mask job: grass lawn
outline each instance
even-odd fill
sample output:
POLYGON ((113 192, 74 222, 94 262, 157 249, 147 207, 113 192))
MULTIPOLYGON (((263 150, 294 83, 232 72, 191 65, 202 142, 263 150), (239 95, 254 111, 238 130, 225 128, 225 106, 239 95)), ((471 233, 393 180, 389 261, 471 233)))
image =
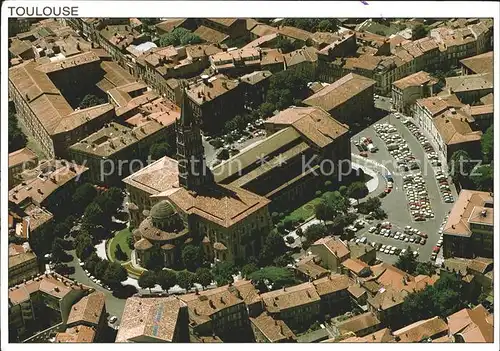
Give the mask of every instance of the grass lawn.
POLYGON ((293 220, 297 220, 301 219, 305 220, 315 214, 315 206, 319 203, 321 202, 321 197, 316 197, 293 211, 288 217, 292 219, 293 220))
POLYGON ((109 244, 109 252, 111 256, 112 261, 125 262, 129 260, 130 260, 131 249, 128 246, 127 242, 127 238, 132 235, 128 227, 115 234, 115 235, 109 244), (123 252, 127 254, 127 259, 121 261, 116 259, 115 254, 115 250, 118 244, 121 248, 123 252))

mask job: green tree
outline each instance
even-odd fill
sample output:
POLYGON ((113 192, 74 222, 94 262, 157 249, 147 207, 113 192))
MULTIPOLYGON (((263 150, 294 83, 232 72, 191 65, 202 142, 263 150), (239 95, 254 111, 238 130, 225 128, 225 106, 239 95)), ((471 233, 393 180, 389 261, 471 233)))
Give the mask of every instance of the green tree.
POLYGON ((412 30, 412 39, 415 40, 417 40, 426 37, 428 33, 428 30, 425 25, 421 24, 417 24, 412 30))
POLYGON ((84 261, 95 251, 95 249, 93 245, 92 238, 89 234, 85 233, 83 233, 78 236, 75 249, 77 257, 84 261))
POLYGON ((106 103, 106 102, 103 98, 96 96, 92 94, 88 94, 83 97, 78 107, 81 109, 85 109, 91 107, 99 105, 106 103))
POLYGON ((207 268, 199 268, 196 270, 195 277, 195 281, 201 285, 204 288, 210 285, 212 282, 214 278, 212 272, 207 268))
POLYGON ((201 38, 188 30, 184 28, 178 27, 173 30, 172 32, 164 34, 165 35, 160 36, 159 41, 160 47, 164 47, 172 45, 174 46, 201 43, 201 38))
POLYGON ((169 289, 173 287, 177 284, 177 274, 173 271, 163 269, 165 270, 161 270, 157 273, 157 277, 158 283, 162 288, 164 290, 168 292, 169 289))
POLYGON ((436 269, 433 264, 432 262, 418 262, 414 273, 417 275, 424 275, 431 276, 435 274, 436 274, 436 269))
POLYGON ((275 48, 280 49, 283 54, 286 54, 298 49, 298 45, 293 43, 289 40, 284 37, 279 36, 276 40, 275 44, 275 48))
POLYGON ((157 276, 154 271, 144 271, 141 275, 138 280, 138 285, 143 289, 148 289, 151 293, 151 289, 155 287, 157 280, 157 276))
POLYGON ((396 267, 412 275, 415 271, 417 266, 417 262, 409 245, 405 253, 399 257, 395 265, 395 267, 396 267))
POLYGON ((177 282, 179 286, 187 291, 192 287, 195 281, 195 274, 188 271, 182 271, 177 274, 177 282))
POLYGON ((263 245, 259 255, 259 262, 261 266, 270 264, 274 258, 283 254, 288 250, 285 243, 283 237, 276 232, 272 230, 266 237, 263 245))
POLYGON ((313 243, 317 240, 325 236, 327 232, 327 229, 325 225, 321 224, 313 224, 306 228, 304 235, 306 239, 306 240, 303 244, 303 248, 307 248, 313 243))
POLYGON ((489 163, 493 160, 494 152, 493 142, 494 140, 494 134, 493 125, 486 130, 481 139, 481 148, 484 162, 489 163))
POLYGON ((103 212, 100 206, 93 202, 85 208, 83 221, 82 222, 82 227, 87 230, 88 230, 92 233, 95 229, 101 225, 103 217, 103 212))
POLYGON ((120 245, 118 243, 117 245, 114 252, 115 256, 116 259, 120 261, 124 261, 128 259, 128 257, 126 253, 122 250, 120 245))
POLYGON ((244 278, 248 278, 250 275, 251 274, 259 269, 255 263, 248 263, 242 267, 241 273, 244 278))
POLYGON ((482 165, 476 168, 475 169, 470 176, 470 180, 471 180, 473 184, 475 189, 481 191, 493 191, 493 183, 494 177, 492 164, 489 165, 482 165))
POLYGON ((66 259, 67 254, 64 249, 65 244, 64 240, 58 237, 56 237, 53 242, 52 245, 52 252, 51 250, 52 256, 52 260, 56 263, 62 262, 66 259))
POLYGON ((17 116, 13 112, 9 110, 8 113, 8 147, 9 153, 23 148, 27 145, 27 139, 26 137, 19 127, 18 122, 17 116))
POLYGON ((78 206, 74 206, 76 209, 81 208, 86 208, 94 199, 97 195, 97 190, 91 183, 85 183, 79 186, 78 186, 74 193, 72 197, 72 203, 78 206))
POLYGON ((339 27, 338 21, 337 21, 333 19, 323 19, 317 24, 316 29, 317 31, 326 32, 334 32, 338 31, 339 27))
POLYGON ((197 44, 202 42, 202 39, 197 35, 193 33, 189 32, 187 33, 186 33, 180 37, 180 44, 183 45, 193 44, 197 44))
POLYGON ((121 282, 125 281, 127 278, 127 273, 124 267, 120 264, 116 262, 111 262, 113 263, 110 263, 104 275, 102 280, 107 283, 110 287, 112 287, 116 288, 121 287, 121 282))
POLYGON ((132 235, 128 235, 127 238, 127 245, 129 248, 129 249, 133 250, 134 248, 134 239, 132 235))
POLYGON ((218 286, 226 285, 234 281, 233 275, 237 273, 237 269, 232 263, 228 262, 219 262, 212 268, 212 272, 215 280, 218 286))
POLYGON ((149 155, 150 155, 152 160, 157 160, 165 156, 171 156, 172 154, 172 149, 169 143, 167 142, 163 142, 159 143, 156 143, 152 144, 149 151, 149 155))
POLYGON ((347 194, 347 187, 344 185, 343 185, 339 187, 339 192, 341 195, 345 197, 347 194))
POLYGON ((347 191, 348 197, 356 199, 359 205, 359 199, 361 199, 368 195, 368 190, 365 183, 363 182, 357 181, 359 182, 354 182, 349 185, 347 191))
POLYGON ((332 219, 335 214, 335 212, 332 206, 331 206, 323 199, 321 202, 315 205, 315 215, 317 219, 324 222, 332 219))
POLYGON ((349 200, 338 191, 324 193, 323 198, 328 206, 330 207, 333 212, 333 216, 346 213, 349 207, 349 200))
POLYGON ((149 270, 158 270, 164 267, 164 257, 162 251, 159 247, 152 247, 149 254, 144 260, 144 267, 149 270))
POLYGON ((296 284, 296 280, 291 270, 287 268, 271 266, 267 266, 254 272, 249 275, 249 278, 256 283, 257 286, 261 286, 267 282, 272 286, 271 290, 279 289, 283 287, 287 287, 296 284))
POLYGON ((472 170, 473 164, 469 155, 465 150, 458 150, 453 153, 450 160, 449 164, 450 174, 454 182, 461 182, 465 178, 467 178, 471 170, 472 170))
POLYGON ((363 214, 367 214, 371 212, 375 211, 380 208, 381 208, 381 202, 380 198, 376 197, 369 197, 365 202, 360 204, 358 207, 358 211, 363 214))
POLYGON ((276 110, 276 106, 272 103, 268 102, 265 102, 261 104, 259 108, 260 115, 265 118, 272 116, 275 110, 276 110))
POLYGON ((192 244, 184 246, 182 253, 182 258, 184 266, 190 271, 194 271, 203 264, 204 256, 203 248, 199 245, 195 245, 192 244))
POLYGON ((96 278, 101 279, 103 278, 109 266, 109 261, 105 260, 99 259, 95 266, 94 273, 96 278))

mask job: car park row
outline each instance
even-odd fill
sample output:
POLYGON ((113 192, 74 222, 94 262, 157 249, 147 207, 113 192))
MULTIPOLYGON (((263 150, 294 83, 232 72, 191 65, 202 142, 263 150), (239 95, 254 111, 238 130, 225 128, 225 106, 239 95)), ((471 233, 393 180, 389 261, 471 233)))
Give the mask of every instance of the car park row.
MULTIPOLYGON (((402 122, 410 131, 420 143, 424 149, 426 155, 430 162, 432 166, 436 167, 441 167, 441 163, 437 154, 431 144, 428 140, 421 132, 417 126, 411 121, 411 120, 407 119, 402 122)), ((448 177, 446 176, 441 168, 438 168, 435 172, 435 176, 443 201, 447 203, 453 203, 454 199, 450 189, 450 185, 448 181, 448 177)))
MULTIPOLYGON (((420 172, 413 174, 405 174, 403 177, 403 185, 408 203, 408 209, 414 221, 424 221, 428 219, 434 218, 434 214, 431 208, 428 193, 425 185, 425 181, 420 172)), ((399 170, 403 172, 410 172, 420 168, 415 157, 411 152, 407 143, 397 132, 397 129, 392 125, 387 123, 374 124, 374 128, 380 138, 386 143, 389 153, 395 158, 399 170)))

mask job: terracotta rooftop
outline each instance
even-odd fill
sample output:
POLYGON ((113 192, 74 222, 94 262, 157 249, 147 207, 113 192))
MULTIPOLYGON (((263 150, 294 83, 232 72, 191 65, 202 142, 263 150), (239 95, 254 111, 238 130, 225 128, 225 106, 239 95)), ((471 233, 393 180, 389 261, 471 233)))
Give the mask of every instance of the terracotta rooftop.
POLYGON ((260 37, 271 34, 276 33, 278 33, 278 29, 275 27, 274 27, 264 24, 258 23, 251 31, 252 34, 258 37, 260 37))
POLYGON ((493 51, 485 53, 467 58, 460 60, 461 64, 476 74, 487 73, 493 73, 493 51))
POLYGON ((187 91, 188 97, 199 105, 209 102, 215 99, 231 90, 236 88, 239 84, 238 81, 232 80, 221 74, 219 74, 209 79, 208 83, 201 81, 190 86, 187 91))
POLYGON ((478 90, 493 89, 493 73, 484 73, 480 74, 477 74, 446 78, 446 89, 448 89, 452 92, 464 92, 478 90))
POLYGON ((339 341, 342 343, 388 343, 394 341, 394 337, 391 332, 389 328, 385 328, 363 337, 352 337, 339 341))
POLYGON ((272 34, 265 35, 260 37, 245 45, 242 49, 252 48, 256 48, 261 46, 266 43, 271 41, 277 38, 280 35, 277 33, 270 33, 272 34))
POLYGON ((25 147, 16 151, 9 153, 8 158, 8 167, 14 167, 30 161, 36 161, 38 157, 37 156, 34 152, 29 149, 25 147))
POLYGON ((9 201, 16 204, 23 202, 28 199, 39 205, 55 191, 67 183, 74 180, 89 169, 87 167, 76 165, 63 160, 55 160, 42 163, 38 166, 39 174, 37 177, 28 181, 24 184, 20 184, 10 190, 9 191, 9 201))
POLYGON ((100 59, 93 51, 89 51, 77 55, 66 58, 65 59, 49 63, 43 64, 37 67, 37 70, 46 74, 47 74, 70 68, 100 61, 100 59))
POLYGON ((348 242, 347 245, 350 252, 350 258, 355 259, 359 258, 370 252, 374 251, 375 249, 370 245, 369 244, 355 243, 348 242))
POLYGON ((380 322, 376 316, 372 312, 369 312, 350 318, 337 324, 337 327, 340 333, 343 334, 350 332, 356 333, 369 328, 374 327, 380 324, 380 322))
POLYGON ((197 44, 189 45, 185 46, 186 52, 187 57, 191 59, 201 58, 210 56, 223 51, 222 49, 212 44, 206 43, 202 44, 197 44))
MULTIPOLYGON (((460 193, 450 213, 447 221, 443 229, 443 234, 448 235, 465 236, 469 237, 472 233, 470 229, 470 223, 471 215, 476 207, 483 207, 487 204, 493 204, 493 198, 491 194, 487 192, 484 192, 464 189, 460 193)), ((493 208, 485 208, 487 216, 486 218, 493 217, 493 208), (490 216, 488 213, 489 210, 490 216)))
POLYGON ((265 80, 269 79, 272 75, 273 74, 269 71, 254 71, 254 72, 241 76, 241 81, 248 84, 253 85, 257 84, 265 80))
POLYGON ((9 288, 8 296, 12 304, 16 305, 30 300, 32 294, 39 292, 50 295, 58 300, 64 297, 73 290, 87 290, 87 287, 77 283, 58 274, 54 273, 43 274, 16 286, 9 288))
POLYGON ((367 290, 358 284, 354 285, 350 285, 347 290, 355 299, 361 298, 360 297, 367 293, 367 290))
POLYGON ((274 319, 269 315, 265 312, 254 318, 250 318, 251 323, 271 342, 282 342, 288 340, 296 340, 296 336, 288 326, 281 320, 274 319))
POLYGON ((283 64, 282 69, 284 69, 284 61, 285 63, 284 55, 279 50, 275 49, 262 49, 261 65, 262 69, 266 69, 266 67, 270 66, 279 65, 283 64))
POLYGON ((296 265, 295 269, 313 279, 316 279, 326 275, 330 272, 319 265, 315 261, 316 257, 315 255, 311 255, 302 258, 296 265))
POLYGON ((221 185, 217 184, 207 188, 195 194, 183 188, 179 188, 175 191, 166 191, 154 196, 160 198, 167 198, 185 213, 190 214, 194 214, 224 227, 229 227, 268 205, 270 201, 266 198, 253 193, 246 190, 228 185, 221 185))
POLYGON ((333 110, 365 90, 375 85, 375 81, 371 79, 352 73, 350 73, 336 81, 305 100, 303 102, 307 105, 320 107, 327 111, 333 110))
POLYGON ((86 324, 90 324, 98 326, 105 306, 105 295, 100 292, 94 292, 86 296, 85 296, 72 306, 68 317, 67 324, 77 324, 81 323, 86 324))
POLYGON ((275 313, 292 308, 320 301, 320 298, 313 283, 305 283, 297 285, 261 294, 265 309, 270 313, 275 313))
POLYGON ((493 105, 494 101, 494 98, 493 93, 489 93, 481 98, 480 101, 485 105, 493 105))
POLYGON ((68 329, 64 332, 58 332, 55 337, 55 343, 93 343, 95 338, 96 333, 94 328, 83 325, 78 325, 68 329))
POLYGON ((322 296, 337 292, 339 291, 348 289, 350 284, 348 276, 339 274, 332 274, 322 278, 317 279, 312 282, 316 289, 319 296, 322 296))
MULTIPOLYGON (((327 111, 319 107, 291 107, 266 120, 267 124, 290 125, 301 134, 318 147, 322 148, 331 143, 336 139, 348 132, 348 127, 334 119, 327 111)), ((320 93, 328 87, 318 92, 320 93)))
POLYGON ((420 71, 396 81, 392 84, 397 88, 403 90, 409 87, 417 87, 422 85, 433 84, 437 83, 438 80, 430 76, 430 74, 424 71, 420 71))
POLYGON ((198 27, 194 32, 194 34, 198 36, 205 41, 210 43, 219 44, 223 42, 225 40, 229 38, 230 37, 226 34, 213 29, 202 25, 202 26, 198 27))
POLYGON ((160 30, 164 32, 170 32, 174 30, 176 28, 182 25, 187 19, 185 18, 173 18, 171 19, 167 19, 159 23, 155 24, 155 27, 160 30))
POLYGON ((343 267, 344 267, 358 275, 365 269, 370 267, 366 264, 366 263, 358 259, 353 259, 349 258, 347 259, 341 263, 343 267))
POLYGON ((282 26, 278 28, 278 30, 279 34, 285 37, 290 38, 294 40, 307 41, 314 34, 305 30, 290 26, 282 26))
POLYGON ((409 325, 392 333, 399 338, 399 342, 407 343, 420 342, 425 339, 433 337, 442 333, 447 333, 448 329, 448 326, 446 322, 437 316, 426 320, 422 320, 409 325))
POLYGON ((480 105, 472 106, 470 108, 470 113, 472 117, 485 114, 493 114, 494 112, 493 102, 489 104, 480 105))
POLYGON ((8 268, 11 269, 20 265, 22 265, 30 261, 36 261, 37 257, 34 253, 30 251, 28 252, 24 252, 18 253, 14 255, 11 255, 11 251, 9 250, 8 264, 8 268))
POLYGON ((350 254, 350 252, 346 244, 340 240, 335 238, 331 236, 327 236, 327 237, 322 238, 313 243, 313 245, 324 245, 330 252, 341 260, 346 257, 350 254))
POLYGON ((437 96, 420 99, 417 100, 417 104, 426 109, 430 113, 431 117, 433 117, 441 113, 450 108, 454 108, 456 109, 460 108, 464 106, 458 99, 456 95, 452 94, 452 95, 441 96, 437 96))
POLYGON ((151 195, 167 191, 176 191, 178 187, 178 177, 179 173, 177 160, 164 156, 164 157, 150 164, 122 180, 123 182, 139 189, 151 195))
POLYGON ((476 343, 483 342, 492 343, 494 339, 494 329, 489 317, 490 315, 482 305, 478 305, 472 309, 463 309, 447 317, 450 335, 461 335, 465 343, 476 343))
POLYGON ((237 22, 241 20, 237 18, 207 18, 206 20, 220 25, 226 27, 230 27, 237 22))
POLYGON ((209 290, 201 291, 197 293, 193 293, 180 296, 179 299, 186 303, 188 307, 190 321, 198 325, 203 324, 211 320, 212 316, 222 310, 236 306, 244 303, 243 297, 236 287, 228 285, 209 290))
POLYGON ((138 126, 130 128, 117 123, 113 122, 78 142, 70 146, 70 150, 86 154, 95 155, 99 157, 111 157, 125 149, 135 146, 144 139, 161 131, 165 127, 155 120, 150 120, 142 123, 138 126))
POLYGON ((123 312, 119 330, 115 342, 119 343, 123 342, 146 341, 152 342, 156 341, 169 342, 173 342, 181 309, 185 307, 185 303, 176 297, 156 297, 158 298, 148 297, 144 298, 140 297, 131 297, 127 299, 123 312))
POLYGON ((284 55, 285 62, 288 68, 291 68, 296 65, 299 65, 305 62, 309 62, 314 63, 318 61, 317 57, 318 50, 310 46, 305 47, 301 48, 284 55))

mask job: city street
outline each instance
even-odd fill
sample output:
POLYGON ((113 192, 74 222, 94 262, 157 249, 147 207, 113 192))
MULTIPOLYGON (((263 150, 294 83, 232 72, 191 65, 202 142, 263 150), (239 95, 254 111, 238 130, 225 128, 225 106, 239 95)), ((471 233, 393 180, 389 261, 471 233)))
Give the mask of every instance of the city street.
POLYGON ((122 313, 125 305, 126 299, 120 299, 114 296, 111 291, 105 289, 101 286, 93 282, 86 274, 82 267, 80 266, 74 250, 67 252, 73 256, 73 261, 68 262, 68 266, 74 267, 76 272, 69 277, 76 281, 85 285, 93 288, 97 291, 104 293, 106 298, 106 309, 109 314, 118 317, 118 319, 115 325, 119 325, 121 318, 122 313))
MULTIPOLYGON (((392 173, 394 180, 394 186, 393 191, 381 200, 383 208, 387 213, 389 222, 401 228, 409 225, 427 234, 428 238, 425 246, 410 244, 410 246, 419 252, 419 261, 428 261, 434 247, 439 239, 438 231, 444 218, 454 204, 443 203, 434 174, 434 170, 426 158, 424 150, 420 144, 400 120, 391 114, 375 123, 388 123, 393 124, 400 134, 407 142, 410 149, 416 159, 420 161, 421 170, 424 177, 432 208, 435 218, 422 222, 414 222, 407 207, 408 202, 404 193, 402 175, 398 172, 393 158, 382 139, 378 137, 372 125, 353 137, 351 141, 358 141, 362 136, 371 138, 379 149, 376 153, 368 153, 368 159, 384 165, 392 173)), ((409 243, 368 233, 368 227, 357 233, 358 237, 366 236, 368 240, 397 247, 401 249, 407 248, 409 243)), ((396 256, 377 253, 380 259, 389 262, 396 262, 396 256)), ((453 194, 456 199, 456 191, 453 189, 453 194)), ((358 149, 352 145, 353 151, 358 149)), ((371 165, 368 160, 365 165, 371 165)))

